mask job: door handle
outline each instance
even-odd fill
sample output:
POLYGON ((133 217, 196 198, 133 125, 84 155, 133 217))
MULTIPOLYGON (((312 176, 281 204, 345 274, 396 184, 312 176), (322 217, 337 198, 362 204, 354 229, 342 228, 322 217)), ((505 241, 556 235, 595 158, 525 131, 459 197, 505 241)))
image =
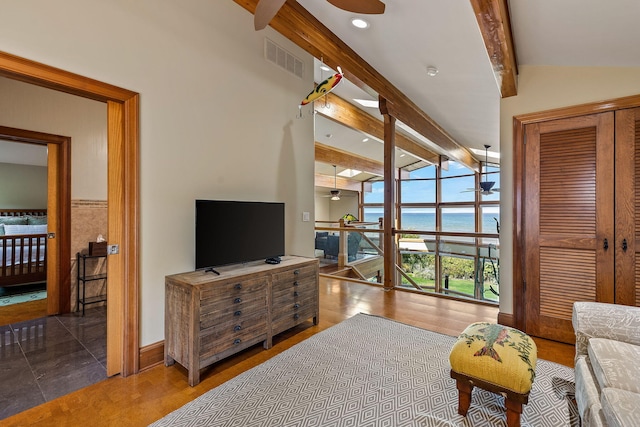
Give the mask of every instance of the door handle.
POLYGON ((609 246, 608 243, 608 241, 605 237, 603 245, 604 250, 607 250, 609 246))
POLYGON ((628 248, 627 240, 625 239, 623 239, 622 246, 623 251, 625 251, 626 252, 628 248))

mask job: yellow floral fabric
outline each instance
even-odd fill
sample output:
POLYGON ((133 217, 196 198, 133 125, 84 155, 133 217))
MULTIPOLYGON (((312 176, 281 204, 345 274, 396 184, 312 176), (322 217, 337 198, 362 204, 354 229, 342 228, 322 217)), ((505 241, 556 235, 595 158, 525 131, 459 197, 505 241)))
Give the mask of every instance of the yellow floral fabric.
POLYGON ((449 356, 451 367, 453 371, 497 385, 517 393, 524 394, 529 392, 535 377, 535 370, 537 359, 537 349, 533 340, 526 334, 516 329, 497 324, 478 322, 470 325, 464 330, 453 347, 449 356))

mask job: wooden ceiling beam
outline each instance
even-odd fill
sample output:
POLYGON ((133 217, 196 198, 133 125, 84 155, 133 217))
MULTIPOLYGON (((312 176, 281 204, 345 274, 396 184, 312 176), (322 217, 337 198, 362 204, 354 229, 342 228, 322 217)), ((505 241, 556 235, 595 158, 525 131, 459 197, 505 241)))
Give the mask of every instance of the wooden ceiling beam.
POLYGON ((510 22, 507 0, 470 0, 483 38, 496 80, 500 89, 502 98, 513 96, 517 95, 517 63, 510 22))
POLYGON ((383 164, 380 162, 332 147, 316 142, 315 145, 315 161, 362 171, 373 175, 384 176, 384 171, 383 164))
POLYGON ((360 181, 353 180, 338 176, 334 181, 334 176, 325 175, 316 173, 315 176, 315 187, 333 188, 337 188, 339 190, 344 190, 360 192, 362 187, 360 181))
MULTIPOLYGON (((457 161, 474 170, 479 170, 479 164, 469 150, 462 146, 447 132, 425 113, 412 101, 340 39, 296 1, 287 0, 270 23, 271 27, 316 58, 322 58, 325 64, 334 69, 340 66, 348 80, 374 96, 380 96, 395 104, 396 118, 414 129, 437 146, 452 159, 457 161)), ((233 0, 238 4, 253 14, 259 0, 233 0)))
MULTIPOLYGON (((319 114, 329 119, 352 129, 357 130, 384 141, 384 125, 382 121, 360 109, 337 95, 330 93, 327 96, 326 103, 331 108, 324 108, 325 102, 314 103, 314 110, 319 114)), ((420 159, 433 164, 439 164, 439 155, 429 150, 421 144, 414 140, 396 132, 396 146, 420 159)))

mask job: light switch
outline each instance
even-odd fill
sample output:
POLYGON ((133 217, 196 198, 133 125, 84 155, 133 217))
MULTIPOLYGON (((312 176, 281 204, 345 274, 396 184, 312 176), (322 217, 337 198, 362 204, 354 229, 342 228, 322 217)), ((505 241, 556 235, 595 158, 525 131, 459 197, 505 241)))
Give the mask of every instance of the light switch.
POLYGON ((308 212, 303 212, 302 214, 302 218, 303 222, 307 222, 310 221, 310 213, 308 212))

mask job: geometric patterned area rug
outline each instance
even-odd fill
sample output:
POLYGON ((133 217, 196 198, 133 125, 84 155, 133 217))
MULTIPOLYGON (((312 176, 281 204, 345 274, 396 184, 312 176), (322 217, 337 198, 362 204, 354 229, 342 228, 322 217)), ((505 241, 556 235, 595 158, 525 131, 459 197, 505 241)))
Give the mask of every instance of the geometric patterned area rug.
MULTIPOLYGON (((454 380, 450 378, 449 352, 456 338, 421 329, 378 316, 358 314, 311 337, 206 393, 156 422, 151 426, 243 426, 297 427, 318 426, 342 427, 353 426, 416 426, 437 427, 506 426, 504 399, 497 395, 475 388, 472 395, 472 402, 466 418, 457 414, 457 391, 454 380)), ((522 426, 534 427, 580 426, 573 397, 575 391, 573 369, 551 362, 538 359, 534 384, 521 418, 522 426)))

